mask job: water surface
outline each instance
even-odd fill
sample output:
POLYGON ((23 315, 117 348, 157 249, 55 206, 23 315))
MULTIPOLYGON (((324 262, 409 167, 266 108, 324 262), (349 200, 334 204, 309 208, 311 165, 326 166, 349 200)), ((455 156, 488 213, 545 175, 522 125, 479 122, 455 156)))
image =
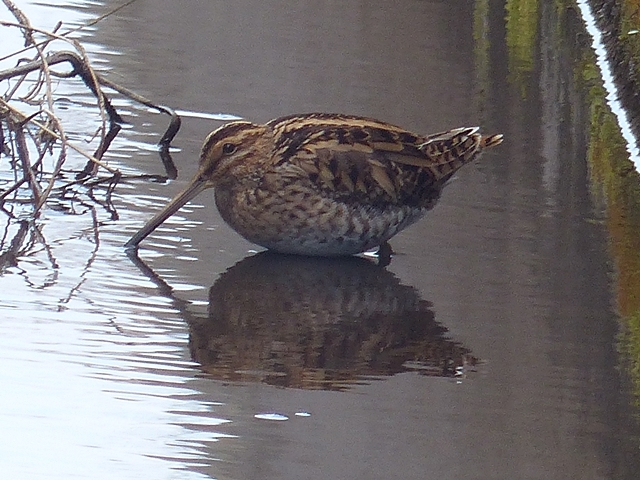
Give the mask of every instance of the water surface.
MULTIPOLYGON (((137 2, 84 33, 91 55, 111 78, 160 103, 191 112, 235 114, 257 121, 295 112, 333 111, 377 117, 423 133, 469 124, 505 134, 505 143, 462 171, 446 189, 440 205, 418 224, 394 238, 394 261, 384 270, 368 258, 325 260, 269 255, 245 241, 224 224, 214 206, 212 191, 201 195, 143 243, 138 258, 128 258, 120 245, 192 177, 203 138, 221 123, 187 116, 175 143, 179 178, 171 183, 123 182, 113 194, 117 215, 89 201, 46 210, 40 221, 45 242, 36 242, 1 272, 0 355, 3 392, 0 396, 0 463, 8 478, 355 478, 584 479, 637 478, 637 426, 626 381, 618 368, 611 262, 601 213, 589 194, 586 163, 588 106, 571 67, 579 49, 580 20, 572 13, 541 5, 535 56, 510 43, 511 25, 500 2, 469 1, 335 2, 245 2, 137 2)), ((128 172, 163 173, 153 148, 166 121, 123 99, 117 101, 131 124, 114 144, 109 162, 128 172)), ((50 27, 55 17, 78 23, 105 11, 99 2, 77 2, 51 9, 35 4, 28 7, 33 19, 50 27)), ((69 106, 69 121, 80 133, 97 124, 81 107, 69 106)), ((5 219, 5 247, 22 232, 20 222, 5 219)), ((75 99, 83 86, 64 86, 75 99)))

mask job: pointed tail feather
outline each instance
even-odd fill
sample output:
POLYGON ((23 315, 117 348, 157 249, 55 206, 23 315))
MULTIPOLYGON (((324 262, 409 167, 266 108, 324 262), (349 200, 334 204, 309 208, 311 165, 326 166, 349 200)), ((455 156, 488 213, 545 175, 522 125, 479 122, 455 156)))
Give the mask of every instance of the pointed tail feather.
POLYGON ((484 148, 488 148, 493 147, 500 144, 503 141, 504 137, 502 134, 495 134, 485 137, 483 137, 481 143, 481 147, 484 148))
POLYGON ((420 147, 431 160, 430 168, 439 183, 444 183, 459 169, 464 165, 476 159, 483 149, 499 145, 503 140, 503 134, 497 134, 484 137, 479 131, 479 127, 464 127, 428 136, 428 140, 420 147))

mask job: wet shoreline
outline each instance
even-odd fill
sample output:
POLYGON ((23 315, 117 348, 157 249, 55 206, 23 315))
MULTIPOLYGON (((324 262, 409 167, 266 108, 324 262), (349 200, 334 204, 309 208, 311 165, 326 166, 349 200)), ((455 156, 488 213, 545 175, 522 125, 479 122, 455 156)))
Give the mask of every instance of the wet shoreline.
POLYGON ((623 27, 624 22, 631 19, 625 17, 624 0, 588 0, 596 20, 597 27, 602 31, 602 38, 612 70, 619 94, 619 99, 628 114, 635 138, 640 138, 640 75, 638 74, 639 56, 633 52, 629 41, 624 40, 636 34, 623 27))

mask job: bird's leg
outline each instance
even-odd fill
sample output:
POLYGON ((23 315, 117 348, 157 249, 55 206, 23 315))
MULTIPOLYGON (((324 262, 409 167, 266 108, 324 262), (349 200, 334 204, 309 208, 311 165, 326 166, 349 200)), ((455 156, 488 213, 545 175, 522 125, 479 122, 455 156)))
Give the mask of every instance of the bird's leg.
POLYGON ((378 260, 378 265, 383 268, 387 266, 391 263, 392 256, 394 252, 391 246, 388 242, 384 242, 384 243, 380 245, 379 249, 376 253, 378 260))

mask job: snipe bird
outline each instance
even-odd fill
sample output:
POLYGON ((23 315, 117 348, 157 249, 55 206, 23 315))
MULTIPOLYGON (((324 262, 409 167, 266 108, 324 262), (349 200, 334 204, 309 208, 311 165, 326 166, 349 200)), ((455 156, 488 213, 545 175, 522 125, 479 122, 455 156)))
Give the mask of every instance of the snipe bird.
POLYGON ((222 217, 232 228, 249 241, 278 252, 307 255, 332 256, 356 254, 385 244, 393 236, 419 219, 436 204, 444 186, 457 170, 478 157, 482 150, 502 143, 503 135, 482 136, 477 127, 463 127, 431 135, 421 136, 394 125, 368 118, 336 114, 311 113, 281 117, 262 124, 239 121, 226 124, 208 135, 201 152, 198 172, 185 189, 140 229, 126 244, 126 248, 134 248, 163 222, 203 190, 213 187, 217 207, 222 217))

